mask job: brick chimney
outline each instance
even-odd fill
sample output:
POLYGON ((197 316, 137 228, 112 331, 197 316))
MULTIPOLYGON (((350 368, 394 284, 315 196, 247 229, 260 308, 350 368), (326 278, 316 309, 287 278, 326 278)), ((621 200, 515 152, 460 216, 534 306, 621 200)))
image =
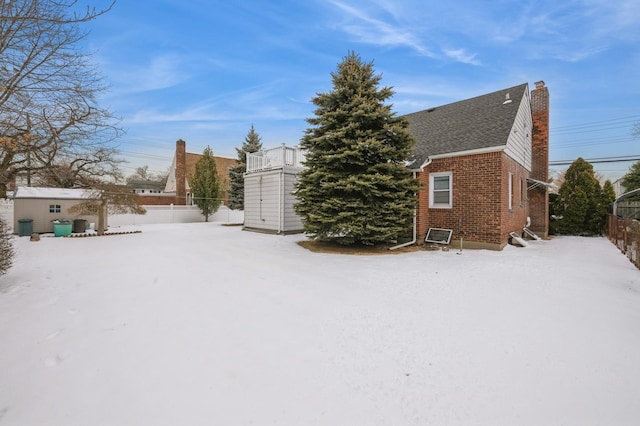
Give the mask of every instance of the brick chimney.
MULTIPOLYGON (((533 126, 532 133, 532 170, 530 176, 533 179, 543 182, 548 182, 549 176, 549 93, 544 81, 535 82, 535 88, 531 93, 531 105, 533 126)), ((528 192, 529 202, 529 212, 531 219, 531 230, 541 236, 546 238, 549 228, 549 192, 547 186, 539 185, 528 192)))
POLYGON ((176 205, 186 205, 186 184, 185 186, 186 178, 186 144, 184 140, 180 139, 176 141, 176 148, 175 157, 176 163, 175 167, 176 189, 176 205))

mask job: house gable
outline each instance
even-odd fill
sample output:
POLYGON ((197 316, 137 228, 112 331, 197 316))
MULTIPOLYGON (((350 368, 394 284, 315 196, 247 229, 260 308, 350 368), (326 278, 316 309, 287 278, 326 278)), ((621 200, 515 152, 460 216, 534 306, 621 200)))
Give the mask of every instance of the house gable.
MULTIPOLYGON (((195 165, 201 157, 201 154, 188 153, 184 151, 185 147, 184 141, 179 140, 176 144, 176 153, 172 161, 164 191, 165 193, 176 194, 177 199, 176 202, 183 204, 187 202, 186 193, 190 191, 189 179, 195 172, 195 165), (184 165, 180 168, 184 175, 184 193, 180 194, 181 190, 179 183, 177 179, 178 174, 177 159, 184 158, 184 165)), ((239 165, 236 159, 214 156, 214 159, 220 180, 222 190, 226 193, 229 189, 229 168, 239 165)))
POLYGON ((526 83, 485 95, 408 115, 409 130, 416 140, 411 166, 423 186, 419 194, 417 217, 417 234, 423 236, 431 227, 451 229, 465 246, 500 249, 507 244, 509 233, 521 230, 529 214, 529 195, 527 191, 527 182, 533 167, 533 151, 534 119, 532 113, 532 96, 526 83), (434 184, 437 176, 445 176, 439 188, 434 184), (444 196, 449 196, 450 201, 446 203, 436 201, 444 196))
MULTIPOLYGON (((238 164, 237 160, 223 157, 214 156, 216 167, 224 188, 228 185, 229 168, 236 166, 238 164)), ((186 189, 190 190, 189 179, 195 172, 195 165, 202 155, 200 154, 186 153, 186 189)), ((176 193, 176 159, 174 155, 169 172, 167 181, 163 192, 176 193)))
POLYGON ((502 151, 509 148, 516 160, 521 157, 526 164, 526 154, 521 152, 518 133, 511 134, 514 129, 521 130, 514 126, 518 117, 526 118, 526 110, 529 99, 528 85, 525 83, 520 85, 473 98, 405 115, 409 123, 408 129, 416 141, 409 167, 416 170, 423 166, 430 159, 502 151))
POLYGON ((519 108, 513 122, 504 151, 510 157, 525 168, 526 170, 531 171, 532 167, 532 125, 533 127, 531 108, 531 101, 528 88, 521 99, 519 108))

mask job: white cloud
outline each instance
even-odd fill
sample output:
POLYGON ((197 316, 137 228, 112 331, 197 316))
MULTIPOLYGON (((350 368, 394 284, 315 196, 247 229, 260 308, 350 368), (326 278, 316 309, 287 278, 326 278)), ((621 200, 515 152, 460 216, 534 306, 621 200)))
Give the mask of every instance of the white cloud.
POLYGON ((585 35, 592 37, 602 37, 607 38, 612 37, 618 39, 630 41, 638 41, 640 38, 640 3, 636 0, 582 0, 584 13, 584 17, 591 28, 592 32, 585 35))
POLYGON ((421 55, 429 57, 435 57, 436 55, 423 45, 410 28, 405 28, 382 21, 371 17, 361 10, 338 1, 331 1, 331 3, 349 15, 355 21, 352 23, 341 25, 340 29, 354 36, 360 41, 371 44, 375 44, 385 46, 403 46, 408 47, 417 52, 421 55))
POLYGON ((175 86, 189 78, 188 72, 183 65, 189 61, 180 55, 174 54, 165 54, 159 56, 153 57, 148 63, 136 66, 126 72, 130 79, 130 87, 135 91, 149 91, 163 89, 175 86))
POLYGON ((278 120, 285 120, 298 119, 303 121, 311 106, 292 101, 286 97, 281 98, 277 95, 280 82, 274 81, 263 85, 243 88, 238 90, 226 92, 222 95, 210 97, 187 105, 181 104, 181 108, 178 112, 171 110, 171 104, 164 104, 165 110, 161 111, 154 107, 139 109, 126 120, 127 124, 132 124, 180 122, 214 122, 263 119, 278 120))
POLYGON ((482 65, 480 61, 476 59, 477 54, 470 54, 465 51, 465 49, 444 49, 443 51, 446 56, 458 62, 473 65, 478 65, 476 66, 482 65))

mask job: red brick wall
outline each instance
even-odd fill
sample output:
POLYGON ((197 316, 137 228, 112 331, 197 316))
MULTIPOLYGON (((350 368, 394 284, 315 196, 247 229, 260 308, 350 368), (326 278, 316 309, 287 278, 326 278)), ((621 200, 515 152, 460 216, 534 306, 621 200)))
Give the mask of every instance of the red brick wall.
MULTIPOLYGON (((549 93, 543 82, 536 82, 536 89, 531 92, 531 101, 533 125, 532 136, 532 165, 531 178, 544 182, 548 182, 549 174, 548 168, 549 160, 549 93)), ((529 191, 530 205, 531 229, 541 236, 547 236, 549 227, 548 190, 544 187, 540 186, 529 191)))
POLYGON ((490 248, 502 248, 507 242, 509 232, 514 231, 520 233, 528 212, 527 200, 521 200, 519 181, 526 179, 528 172, 521 166, 501 152, 490 153, 434 160, 418 177, 422 186, 418 200, 418 208, 417 229, 419 242, 423 242, 429 228, 433 227, 450 229, 454 231, 452 238, 458 240, 462 236, 466 245, 486 246, 490 248), (437 208, 429 208, 429 172, 452 172, 453 207, 449 209, 437 208), (513 173, 513 209, 509 211, 507 201, 509 172, 513 173))
MULTIPOLYGON (((170 204, 179 205, 175 196, 170 196, 148 195, 138 195, 138 200, 141 205, 172 205, 170 204)), ((181 203, 184 204, 184 202, 181 203)))
POLYGON ((526 169, 508 156, 503 154, 502 157, 503 177, 504 176, 502 188, 503 201, 501 205, 502 214, 501 229, 502 242, 505 243, 508 239, 508 235, 511 231, 521 236, 522 230, 526 223, 526 219, 529 214, 529 203, 527 189, 527 180, 529 173, 526 169), (508 181, 510 172, 512 176, 512 207, 510 210, 508 204, 509 188, 508 181))
POLYGON ((176 205, 186 205, 186 184, 185 186, 186 178, 186 144, 184 140, 180 139, 176 143, 176 166, 175 170, 176 176, 176 205))

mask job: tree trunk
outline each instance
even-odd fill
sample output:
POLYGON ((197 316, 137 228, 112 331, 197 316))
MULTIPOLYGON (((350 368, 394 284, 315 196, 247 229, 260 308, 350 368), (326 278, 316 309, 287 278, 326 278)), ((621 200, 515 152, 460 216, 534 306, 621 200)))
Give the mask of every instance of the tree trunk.
POLYGON ((98 227, 97 231, 98 235, 103 236, 106 230, 106 210, 107 204, 106 200, 102 199, 99 207, 98 214, 98 227))

